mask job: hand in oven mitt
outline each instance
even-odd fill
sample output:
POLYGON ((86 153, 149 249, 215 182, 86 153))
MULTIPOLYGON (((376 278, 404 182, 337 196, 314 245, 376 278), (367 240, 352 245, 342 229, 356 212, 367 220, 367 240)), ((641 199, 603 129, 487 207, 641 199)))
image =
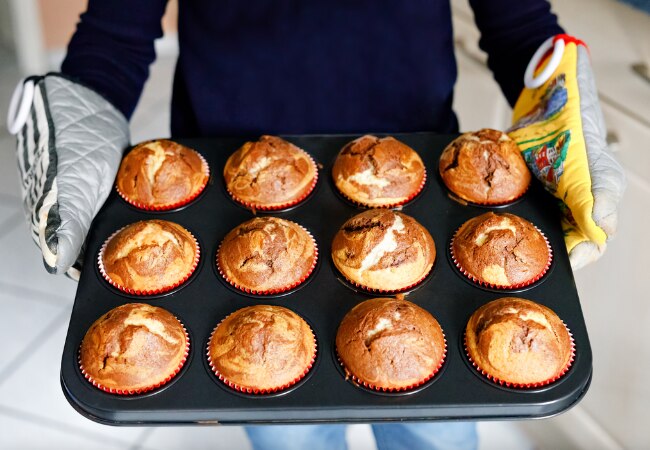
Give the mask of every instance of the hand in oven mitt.
POLYGON ((7 123, 10 132, 17 135, 17 155, 23 202, 32 237, 41 250, 45 267, 52 274, 66 273, 77 280, 83 244, 93 219, 111 191, 123 151, 129 141, 128 123, 120 112, 99 94, 58 74, 50 74, 40 77, 30 77, 20 82, 11 101, 7 123))
POLYGON ((605 250, 607 241, 615 234, 617 226, 617 212, 626 184, 624 171, 607 147, 605 126, 600 107, 588 50, 583 42, 567 35, 558 35, 546 41, 536 52, 529 64, 524 77, 525 86, 514 107, 512 128, 507 132, 517 142, 533 175, 542 182, 546 189, 559 199, 563 215, 562 225, 572 267, 577 269, 599 258, 605 250))

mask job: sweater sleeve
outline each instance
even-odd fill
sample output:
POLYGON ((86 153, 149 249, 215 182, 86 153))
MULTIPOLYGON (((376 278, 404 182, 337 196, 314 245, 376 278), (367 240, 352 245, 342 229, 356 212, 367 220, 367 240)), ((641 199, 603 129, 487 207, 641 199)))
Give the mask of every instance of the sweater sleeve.
POLYGON ((168 0, 89 0, 86 12, 82 14, 75 33, 69 43, 67 53, 61 68, 62 73, 82 83, 100 93, 128 118, 132 115, 149 74, 149 65, 155 60, 154 40, 162 36, 161 20, 168 0))
POLYGON ((558 23, 557 18, 551 11, 549 3, 545 0, 470 0, 470 4, 474 12, 476 23, 481 33, 479 44, 480 48, 488 54, 488 64, 509 103, 513 106, 523 88, 523 76, 528 62, 541 43, 550 37, 564 32, 558 23))

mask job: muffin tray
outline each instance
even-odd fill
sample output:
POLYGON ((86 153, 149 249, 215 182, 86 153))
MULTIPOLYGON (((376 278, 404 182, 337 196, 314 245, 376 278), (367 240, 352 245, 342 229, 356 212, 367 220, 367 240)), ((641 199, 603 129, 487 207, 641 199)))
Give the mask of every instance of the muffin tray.
POLYGON ((331 167, 340 148, 358 135, 314 136, 286 136, 288 140, 309 152, 320 165, 319 184, 307 200, 292 209, 272 214, 306 226, 316 239, 320 254, 316 270, 305 284, 281 296, 253 296, 237 291, 221 279, 215 268, 215 254, 220 241, 232 228, 253 217, 253 213, 229 199, 221 175, 227 157, 247 139, 241 138, 177 140, 199 151, 210 164, 211 178, 206 190, 193 202, 178 210, 162 213, 139 211, 112 193, 94 221, 88 237, 84 265, 75 300, 62 358, 61 383, 65 395, 75 409, 92 420, 116 425, 169 424, 207 424, 349 422, 530 418, 552 416, 568 409, 582 398, 591 382, 592 353, 561 229, 557 203, 536 181, 520 201, 505 207, 493 208, 465 205, 450 197, 437 172, 438 155, 455 136, 418 133, 393 135, 419 152, 427 169, 428 180, 422 193, 401 209, 424 225, 434 238, 437 254, 433 271, 425 281, 405 297, 432 313, 445 331, 448 347, 447 358, 440 372, 424 385, 405 393, 378 393, 347 381, 335 357, 334 344, 337 327, 345 314, 360 301, 379 296, 352 289, 337 272, 330 259, 331 242, 338 229, 348 218, 363 211, 339 196, 331 179, 331 167), (462 344, 464 327, 472 312, 490 300, 514 294, 549 306, 566 323, 575 338, 576 358, 568 373, 550 386, 528 390, 505 388, 486 379, 469 364, 462 344), (142 395, 120 396, 100 391, 85 380, 77 365, 78 350, 83 336, 92 323, 111 308, 134 301, 147 303, 167 309, 182 321, 190 334, 191 348, 187 362, 179 374, 165 386, 142 395), (205 356, 208 337, 218 322, 231 312, 254 303, 286 306, 301 315, 312 327, 318 340, 318 355, 310 374, 291 388, 273 395, 253 395, 237 393, 220 382, 209 369, 205 356), (548 237, 555 258, 545 277, 522 291, 492 290, 477 286, 460 274, 450 261, 448 249, 452 234, 464 221, 489 210, 509 211, 531 221, 548 237), (130 223, 149 218, 162 218, 180 223, 196 236, 201 247, 199 267, 187 282, 172 292, 154 297, 134 297, 112 288, 99 274, 96 261, 100 247, 114 231, 130 223))

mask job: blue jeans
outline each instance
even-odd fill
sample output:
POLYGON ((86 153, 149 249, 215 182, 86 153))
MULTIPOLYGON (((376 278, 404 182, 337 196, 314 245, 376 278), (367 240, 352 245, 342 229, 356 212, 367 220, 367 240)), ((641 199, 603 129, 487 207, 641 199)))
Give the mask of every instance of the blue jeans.
MULTIPOLYGON (((475 422, 398 423, 371 424, 378 450, 474 450, 479 446, 475 422)), ((293 425, 249 426, 245 428, 254 450, 347 450, 345 435, 346 425, 293 425)))

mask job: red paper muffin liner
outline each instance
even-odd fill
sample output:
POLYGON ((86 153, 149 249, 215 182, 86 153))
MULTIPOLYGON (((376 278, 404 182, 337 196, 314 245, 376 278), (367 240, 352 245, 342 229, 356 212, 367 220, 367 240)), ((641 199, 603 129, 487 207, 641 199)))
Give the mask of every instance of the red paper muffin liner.
POLYGON ((447 190, 453 198, 460 202, 466 203, 468 205, 473 205, 491 207, 504 206, 509 205, 517 201, 523 197, 528 191, 532 183, 532 179, 521 193, 510 200, 497 202, 498 201, 481 201, 469 200, 463 197, 457 193, 448 186, 445 181, 441 175, 441 178, 447 190))
POLYGON ((257 295, 276 295, 293 289, 304 283, 311 275, 317 264, 319 256, 318 246, 315 239, 307 229, 300 225, 294 222, 292 222, 306 232, 312 240, 314 247, 314 258, 311 266, 306 273, 298 280, 284 287, 280 288, 265 290, 257 290, 246 287, 229 278, 228 278, 219 261, 219 255, 221 251, 222 241, 217 251, 216 262, 217 270, 223 279, 230 285, 239 290, 248 294, 257 295))
POLYGON ((231 314, 222 319, 212 331, 208 340, 206 355, 209 366, 215 375, 223 384, 236 391, 247 394, 261 395, 277 393, 294 385, 304 378, 310 371, 315 361, 317 354, 317 341, 313 330, 309 327, 311 333, 314 338, 314 346, 312 358, 303 372, 293 380, 280 386, 269 388, 265 388, 261 389, 242 386, 230 380, 226 377, 217 369, 212 360, 210 353, 210 349, 213 337, 217 329, 225 319, 234 313, 231 314))
POLYGON ((559 374, 546 380, 534 383, 525 383, 525 384, 509 382, 505 380, 502 380, 490 374, 479 366, 470 356, 467 341, 467 336, 464 332, 464 349, 469 362, 481 375, 496 384, 510 388, 519 389, 534 389, 548 385, 556 381, 566 374, 572 365, 575 358, 575 342, 572 334, 567 326, 563 323, 569 335, 571 344, 571 355, 565 367, 561 370, 559 374))
POLYGON ((112 286, 121 291, 131 295, 142 296, 156 295, 170 291, 181 285, 187 281, 197 268, 200 258, 200 247, 197 240, 191 232, 188 232, 194 241, 196 252, 190 271, 181 279, 170 285, 151 290, 138 290, 123 286, 111 279, 105 269, 103 262, 103 257, 107 244, 120 232, 127 227, 125 226, 112 234, 103 244, 99 252, 97 260, 99 270, 103 278, 112 286))
POLYGON ((319 168, 312 156, 302 150, 308 157, 315 169, 313 181, 307 191, 294 200, 275 205, 266 205, 245 200, 242 199, 232 192, 226 184, 226 190, 233 200, 254 212, 257 211, 275 211, 289 208, 299 204, 305 200, 314 190, 317 184, 319 176, 319 168))
POLYGON ((394 289, 390 290, 374 288, 367 286, 352 280, 345 275, 342 271, 337 268, 337 270, 344 278, 347 282, 355 287, 367 292, 375 294, 394 294, 405 293, 415 288, 419 285, 425 281, 432 271, 435 264, 435 259, 434 263, 428 271, 417 281, 411 284, 399 289, 394 289))
POLYGON ((511 285, 500 285, 494 284, 481 280, 473 275, 463 268, 456 258, 454 250, 454 241, 462 225, 455 232, 450 244, 450 256, 455 266, 459 271, 462 274, 477 285, 493 289, 501 289, 505 290, 520 289, 530 285, 540 280, 548 271, 551 265, 553 258, 553 252, 550 243, 544 233, 535 226, 533 225, 543 238, 546 244, 548 251, 548 259, 542 271, 531 279, 524 282, 511 285))
POLYGON ((187 198, 180 201, 162 205, 149 205, 130 198, 120 190, 116 182, 115 188, 119 196, 128 203, 139 209, 147 211, 167 211, 179 208, 195 200, 205 189, 209 180, 210 173, 210 169, 208 164, 204 157, 199 153, 195 152, 199 157, 201 159, 204 172, 206 176, 205 181, 196 192, 192 194, 187 198))
POLYGON ((422 181, 416 190, 412 193, 405 199, 401 201, 379 205, 371 205, 358 200, 352 198, 346 194, 335 184, 337 190, 345 199, 354 204, 360 207, 372 209, 387 209, 398 208, 410 202, 418 196, 423 190, 427 180, 427 172, 425 168, 422 181))
POLYGON ((158 388, 166 384, 174 378, 180 371, 185 364, 190 350, 190 339, 185 326, 179 321, 184 330, 186 345, 184 355, 178 367, 171 373, 162 380, 146 387, 134 389, 117 389, 108 387, 103 385, 97 381, 89 374, 86 371, 81 363, 80 349, 78 353, 78 364, 81 372, 85 379, 95 387, 107 393, 125 396, 142 394, 158 388))
POLYGON ((362 386, 366 388, 380 392, 402 392, 414 389, 424 384, 433 378, 440 370, 446 360, 447 352, 447 342, 443 331, 444 348, 442 356, 437 366, 433 371, 433 372, 421 380, 411 385, 403 387, 393 388, 389 388, 375 385, 362 380, 355 376, 345 365, 341 359, 337 348, 336 351, 336 357, 346 376, 346 380, 351 379, 354 383, 362 386))

